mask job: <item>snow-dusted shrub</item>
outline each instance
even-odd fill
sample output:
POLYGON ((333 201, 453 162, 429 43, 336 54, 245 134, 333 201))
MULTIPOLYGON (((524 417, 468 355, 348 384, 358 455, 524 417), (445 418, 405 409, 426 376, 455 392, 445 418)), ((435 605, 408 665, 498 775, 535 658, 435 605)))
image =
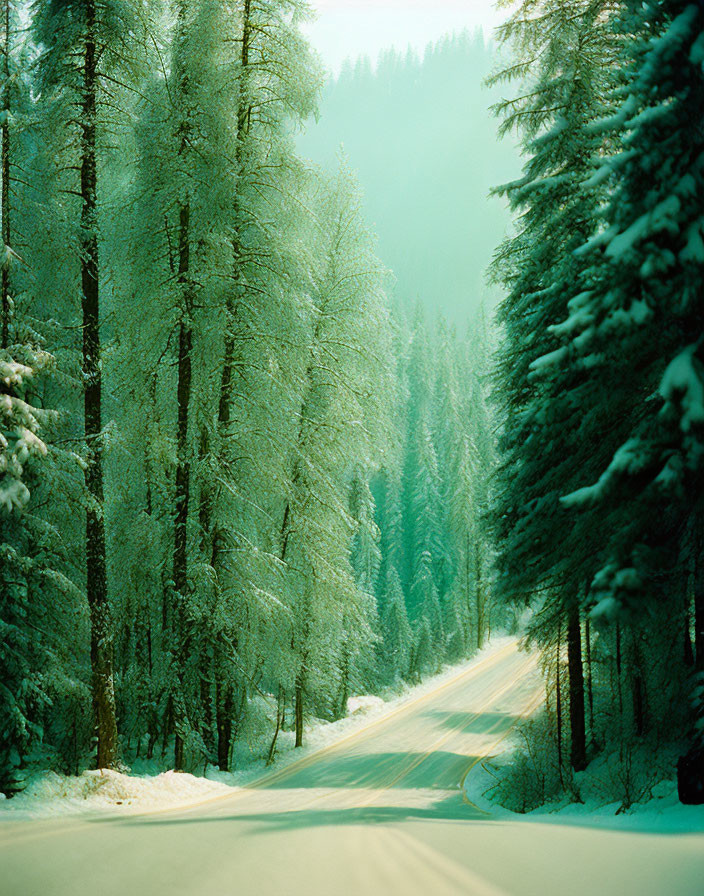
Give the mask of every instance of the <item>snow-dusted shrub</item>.
POLYGON ((575 788, 569 769, 563 766, 561 771, 553 720, 545 710, 519 727, 517 734, 517 747, 508 757, 507 762, 495 767, 494 773, 498 781, 488 796, 515 812, 525 813, 560 798, 568 787, 575 788))
POLYGON ((544 710, 517 728, 514 750, 505 754, 488 769, 496 780, 485 796, 514 812, 524 813, 546 806, 561 806, 575 801, 597 806, 613 806, 616 813, 627 811, 634 805, 651 799, 658 784, 673 779, 677 758, 682 749, 682 744, 664 741, 654 730, 639 738, 633 731, 631 718, 627 712, 620 720, 615 714, 608 712, 602 694, 595 707, 597 721, 604 740, 599 743, 591 741, 588 756, 591 761, 583 772, 575 773, 570 769, 569 752, 566 745, 569 732, 563 732, 564 741, 561 760, 558 748, 556 719, 549 711, 544 710))
POLYGON ((578 776, 580 791, 585 801, 602 805, 618 804, 617 813, 629 810, 634 804, 644 802, 652 798, 654 789, 661 781, 672 778, 678 751, 676 747, 663 748, 650 740, 640 741, 633 737, 624 737, 613 743, 591 763, 585 772, 578 776))

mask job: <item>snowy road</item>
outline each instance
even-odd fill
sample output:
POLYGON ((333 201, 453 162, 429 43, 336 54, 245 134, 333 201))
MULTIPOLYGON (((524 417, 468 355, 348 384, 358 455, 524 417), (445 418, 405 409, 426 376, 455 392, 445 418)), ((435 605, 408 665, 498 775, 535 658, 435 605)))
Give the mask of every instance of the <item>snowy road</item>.
POLYGON ((4 896, 176 896, 180 894, 256 896, 366 894, 385 896, 443 896, 447 894, 553 896, 609 896, 702 896, 704 875, 704 838, 698 834, 671 835, 598 829, 561 822, 496 820, 467 802, 460 784, 471 765, 493 752, 518 718, 528 712, 542 694, 534 659, 506 642, 454 678, 368 726, 230 796, 212 799, 190 809, 138 816, 5 823, 0 834, 0 893, 4 896))

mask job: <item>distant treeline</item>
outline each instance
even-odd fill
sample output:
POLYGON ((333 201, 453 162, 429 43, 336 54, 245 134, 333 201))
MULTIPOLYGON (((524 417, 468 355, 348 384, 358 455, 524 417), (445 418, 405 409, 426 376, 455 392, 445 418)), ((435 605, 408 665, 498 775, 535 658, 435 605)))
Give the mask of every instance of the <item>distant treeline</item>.
POLYGON ((373 66, 367 58, 345 65, 337 79, 330 81, 323 91, 319 124, 308 124, 298 143, 302 153, 325 165, 333 162, 341 142, 360 178, 368 217, 379 238, 379 253, 395 274, 399 299, 412 309, 418 300, 429 310, 442 312, 452 321, 464 325, 470 308, 476 309, 488 289, 484 276, 495 246, 504 236, 510 220, 503 199, 488 199, 492 187, 520 171, 514 140, 498 141, 496 124, 489 107, 502 96, 496 88, 488 88, 484 81, 497 64, 495 48, 481 36, 465 32, 430 45, 421 59, 413 52, 386 51, 373 66))

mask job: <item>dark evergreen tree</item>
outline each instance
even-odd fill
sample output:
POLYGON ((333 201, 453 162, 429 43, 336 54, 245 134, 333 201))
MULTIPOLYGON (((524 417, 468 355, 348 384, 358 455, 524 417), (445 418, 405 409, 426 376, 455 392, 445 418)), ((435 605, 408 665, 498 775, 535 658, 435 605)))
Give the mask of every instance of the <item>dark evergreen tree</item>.
POLYGON ((587 186, 601 138, 589 128, 604 110, 602 97, 611 88, 612 35, 603 3, 586 1, 575 5, 549 0, 541 4, 524 3, 503 30, 504 39, 516 41, 520 61, 505 72, 507 80, 531 70, 524 67, 537 53, 542 62, 522 96, 497 107, 505 115, 504 130, 518 128, 528 156, 522 180, 503 188, 514 209, 522 212, 519 232, 501 247, 495 261, 495 272, 509 290, 498 314, 504 333, 499 355, 496 397, 502 415, 501 454, 494 513, 497 542, 500 592, 511 600, 533 601, 538 594, 560 605, 547 617, 554 620, 569 619, 570 671, 576 673, 571 711, 574 768, 583 769, 586 761, 581 676, 580 606, 598 560, 594 530, 569 524, 569 512, 561 500, 607 448, 612 432, 598 446, 583 433, 585 407, 580 394, 580 379, 568 362, 568 354, 557 331, 569 302, 578 297, 583 264, 575 252, 595 231, 600 192, 587 186))

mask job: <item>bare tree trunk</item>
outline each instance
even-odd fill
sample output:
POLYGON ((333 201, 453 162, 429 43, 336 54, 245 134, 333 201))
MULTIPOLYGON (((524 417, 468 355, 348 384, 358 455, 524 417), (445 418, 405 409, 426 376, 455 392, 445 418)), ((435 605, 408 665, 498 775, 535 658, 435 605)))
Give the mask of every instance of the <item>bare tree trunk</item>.
POLYGON ((96 7, 94 0, 86 0, 86 33, 83 80, 81 191, 82 205, 82 243, 81 266, 83 333, 83 358, 86 457, 85 480, 92 502, 86 513, 86 587, 91 623, 91 660, 94 706, 98 736, 97 764, 100 769, 113 767, 117 758, 117 732, 113 674, 113 653, 112 626, 107 587, 105 530, 102 510, 104 498, 102 450, 102 394, 98 241, 96 221, 97 205, 96 119, 97 91, 96 7))
POLYGON ((303 680, 303 670, 301 669, 296 679, 295 688, 295 748, 303 747, 303 693, 304 689, 303 680))
POLYGON ((587 618, 585 624, 586 655, 587 673, 587 688, 589 712, 589 728, 592 741, 594 738, 594 710, 593 687, 592 648, 591 650, 591 627, 589 618, 587 618))
POLYGON ((2 182, 1 205, 3 253, 4 257, 2 267, 0 289, 0 311, 2 318, 0 328, 1 348, 7 348, 9 344, 11 311, 9 257, 11 243, 10 198, 9 186, 10 182, 10 134, 9 129, 10 93, 10 0, 3 0, 0 12, 3 35, 3 57, 2 72, 3 82, 2 99, 3 119, 0 131, 0 165, 2 182))
POLYGON ((477 538, 475 544, 475 565, 476 587, 476 594, 477 650, 482 649, 484 638, 484 606, 483 581, 481 563, 481 555, 479 541, 477 538))
MULTIPOLYGON (((186 202, 181 204, 179 214, 179 283, 181 287, 183 304, 179 329, 177 401, 178 410, 177 435, 177 453, 174 536, 173 571, 174 586, 179 610, 177 616, 179 629, 177 634, 180 644, 178 662, 180 676, 187 650, 188 638, 185 630, 185 603, 188 591, 188 551, 187 534, 189 513, 190 491, 189 434, 189 414, 192 383, 192 323, 191 319, 192 303, 190 276, 190 205, 186 202)), ((178 729, 178 719, 176 723, 175 756, 175 768, 182 771, 184 762, 183 741, 178 729)))
POLYGON ((563 723, 562 700, 561 675, 561 656, 562 636, 561 627, 559 625, 556 649, 556 709, 558 763, 560 782, 564 785, 563 778, 563 723))
POLYGON ((584 700, 584 681, 582 655, 581 630, 579 606, 575 605, 569 609, 567 638, 568 654, 570 709, 571 756, 572 768, 576 771, 582 771, 586 766, 585 707, 584 700))

